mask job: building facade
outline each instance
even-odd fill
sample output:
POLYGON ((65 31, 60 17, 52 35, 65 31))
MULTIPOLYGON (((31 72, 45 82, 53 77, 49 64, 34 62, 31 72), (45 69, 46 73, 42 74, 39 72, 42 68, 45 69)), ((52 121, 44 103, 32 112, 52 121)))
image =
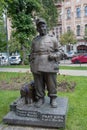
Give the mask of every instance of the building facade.
POLYGON ((56 35, 58 38, 59 39, 61 34, 62 34, 68 31, 68 30, 72 30, 74 33, 77 39, 77 44, 73 45, 70 45, 64 46, 64 52, 67 52, 71 50, 77 53, 84 53, 86 52, 87 54, 87 43, 84 39, 85 33, 85 31, 87 27, 87 0, 64 0, 62 3, 61 0, 55 0, 55 4, 58 9, 58 15, 59 13, 58 21, 58 25, 59 26, 55 27, 55 31, 56 35))
POLYGON ((62 14, 61 16, 62 8, 62 1, 60 0, 55 0, 54 3, 55 1, 55 5, 57 9, 58 13, 58 18, 57 25, 58 26, 54 27, 54 31, 57 38, 59 39, 62 33, 62 14))
MULTIPOLYGON (((72 30, 76 36, 77 40, 77 44, 72 46, 72 50, 75 52, 80 53, 84 53, 86 52, 87 54, 87 44, 85 40, 84 41, 85 31, 87 27, 87 0, 64 0, 64 2, 62 4, 62 10, 61 8, 62 16, 62 31, 63 33, 69 31, 67 30, 72 30)), ((69 48, 67 48, 68 50, 69 52, 69 48)))

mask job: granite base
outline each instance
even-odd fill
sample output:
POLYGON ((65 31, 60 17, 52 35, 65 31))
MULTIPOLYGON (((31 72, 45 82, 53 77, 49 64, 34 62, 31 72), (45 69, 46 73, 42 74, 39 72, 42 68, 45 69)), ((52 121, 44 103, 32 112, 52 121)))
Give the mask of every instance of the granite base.
POLYGON ((48 97, 45 97, 45 102, 40 108, 36 108, 34 103, 32 105, 26 104, 28 105, 24 104, 24 100, 22 99, 18 99, 11 104, 10 107, 10 112, 3 118, 3 122, 7 124, 13 125, 30 126, 46 127, 57 128, 65 128, 66 119, 67 113, 68 103, 68 99, 66 98, 58 97, 57 100, 58 107, 56 108, 51 108, 49 101, 50 103, 50 101, 48 97))

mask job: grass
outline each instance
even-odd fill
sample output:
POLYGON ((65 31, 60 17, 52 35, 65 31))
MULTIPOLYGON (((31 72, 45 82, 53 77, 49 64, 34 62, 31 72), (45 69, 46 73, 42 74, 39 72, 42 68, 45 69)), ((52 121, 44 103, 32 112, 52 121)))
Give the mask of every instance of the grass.
POLYGON ((8 90, 10 91, 6 90, 0 90, 0 122, 1 122, 3 118, 9 111, 9 106, 11 103, 12 102, 17 98, 19 97, 19 91, 12 91, 8 90))
POLYGON ((7 65, 5 66, 0 66, 0 68, 30 68, 29 65, 7 65))
MULTIPOLYGON (((74 70, 87 70, 87 66, 80 66, 82 65, 76 66, 67 66, 69 65, 65 66, 67 65, 63 66, 60 65, 59 68, 61 69, 65 69, 69 70, 67 69, 74 70)), ((31 67, 28 65, 10 65, 8 66, 0 66, 0 68, 22 68, 29 69, 31 67)))
POLYGON ((60 69, 73 70, 87 70, 87 66, 60 66, 60 69))
MULTIPOLYGON (((80 77, 76 76, 63 76, 59 75, 58 80, 62 80, 66 79, 64 80, 74 81, 76 82, 76 86, 74 91, 72 92, 58 92, 58 96, 67 97, 68 99, 68 108, 66 124, 66 128, 63 130, 87 130, 87 77, 81 76, 80 77)), ((7 112, 9 112, 9 104, 16 99, 20 95, 18 90, 0 90, 0 122, 1 122, 4 115, 6 115, 7 112)), ((4 81, 5 80, 6 80, 10 82, 11 78, 11 77, 18 76, 21 74, 19 73, 20 74, 16 73, 0 73, 0 79, 1 81, 4 74, 4 81), (5 75, 6 74, 6 77, 5 75)), ((60 129, 58 130, 62 130, 64 129, 60 129)))
POLYGON ((63 92, 58 94, 61 96, 65 96, 68 97, 69 102, 68 103, 69 107, 68 105, 68 113, 67 117, 66 128, 65 130, 86 130, 87 128, 87 77, 81 77, 71 76, 66 77, 70 80, 72 79, 72 80, 76 81, 77 85, 74 92, 63 93, 63 92))

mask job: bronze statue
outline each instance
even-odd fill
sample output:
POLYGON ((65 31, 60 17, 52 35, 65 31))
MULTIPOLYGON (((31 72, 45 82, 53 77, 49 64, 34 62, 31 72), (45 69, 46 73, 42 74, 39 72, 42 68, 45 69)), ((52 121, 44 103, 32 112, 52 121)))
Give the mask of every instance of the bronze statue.
POLYGON ((55 36, 52 36, 47 33, 47 25, 45 20, 41 18, 39 20, 38 18, 36 22, 37 30, 39 33, 39 35, 34 38, 32 42, 31 49, 30 60, 30 64, 31 70, 33 74, 35 85, 36 95, 37 101, 35 105, 36 107, 40 107, 45 101, 44 96, 45 98, 45 87, 46 87, 48 91, 48 95, 50 98, 50 104, 53 108, 57 107, 57 103, 56 100, 57 96, 57 92, 56 85, 57 87, 56 79, 57 73, 59 69, 58 65, 60 54, 58 42, 55 36))
POLYGON ((34 85, 35 87, 34 81, 29 82, 31 83, 27 83, 22 86, 20 90, 21 99, 22 98, 26 99, 25 100, 25 104, 31 104, 36 101, 35 96, 35 89, 34 85))

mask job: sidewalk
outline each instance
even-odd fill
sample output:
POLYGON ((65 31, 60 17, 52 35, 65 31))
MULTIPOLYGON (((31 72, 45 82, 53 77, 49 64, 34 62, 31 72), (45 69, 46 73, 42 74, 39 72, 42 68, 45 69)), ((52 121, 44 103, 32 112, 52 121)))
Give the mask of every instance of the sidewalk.
POLYGON ((5 125, 0 125, 0 130, 56 130, 58 129, 45 128, 41 128, 39 127, 40 128, 36 127, 29 127, 31 126, 27 127, 17 126, 5 125))
MULTIPOLYGON (((87 76, 87 70, 70 70, 60 69, 59 72, 61 74, 66 75, 79 76, 87 76)), ((19 72, 23 73, 24 72, 29 72, 30 73, 31 72, 30 69, 18 68, 0 68, 0 72, 19 72)))
POLYGON ((61 70, 60 68, 59 72, 60 74, 65 75, 78 76, 87 76, 87 70, 61 70))

